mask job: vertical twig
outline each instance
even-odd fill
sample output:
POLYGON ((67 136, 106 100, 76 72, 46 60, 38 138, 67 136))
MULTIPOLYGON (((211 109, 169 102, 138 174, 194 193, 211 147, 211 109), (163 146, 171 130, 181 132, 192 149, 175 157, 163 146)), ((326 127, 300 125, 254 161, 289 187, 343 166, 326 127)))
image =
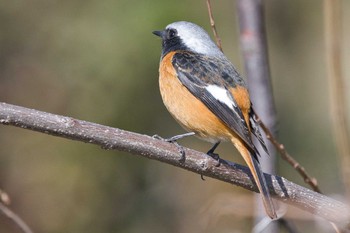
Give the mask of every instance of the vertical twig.
MULTIPOLYGON (((243 55, 246 74, 251 99, 255 110, 262 118, 268 128, 275 129, 276 127, 276 113, 272 91, 268 58, 268 53, 263 11, 263 6, 260 0, 237 0, 237 7, 240 31, 240 37, 241 47, 243 55)), ((275 157, 276 151, 271 143, 267 143, 270 156, 262 156, 260 162, 264 170, 270 173, 274 173, 275 169, 275 157)), ((257 210, 256 222, 259 222, 264 214, 263 206, 260 204, 257 210)), ((273 225, 263 232, 276 232, 279 230, 273 225)), ((256 200, 260 202, 260 197, 256 200)))
POLYGON ((210 0, 207 0, 206 2, 207 4, 208 12, 210 20, 210 24, 212 28, 213 33, 217 44, 221 51, 223 51, 222 46, 221 40, 219 36, 218 35, 216 28, 215 23, 213 16, 212 11, 210 0))
POLYGON ((330 103, 331 115, 333 122, 333 132, 338 153, 343 180, 347 198, 350 200, 350 147, 349 126, 347 122, 346 107, 345 84, 342 73, 342 54, 341 56, 342 46, 341 13, 340 0, 324 0, 324 16, 326 55, 328 72, 328 76, 330 92, 330 103))

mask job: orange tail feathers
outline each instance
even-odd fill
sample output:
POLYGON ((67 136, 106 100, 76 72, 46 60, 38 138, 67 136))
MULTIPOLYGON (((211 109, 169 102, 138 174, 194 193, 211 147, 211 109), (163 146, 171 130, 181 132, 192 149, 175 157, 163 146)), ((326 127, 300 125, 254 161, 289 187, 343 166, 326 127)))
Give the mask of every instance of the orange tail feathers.
POLYGON ((237 141, 237 140, 238 139, 234 138, 231 140, 242 156, 247 164, 252 174, 260 192, 265 209, 266 212, 268 216, 272 219, 276 219, 277 215, 268 189, 264 175, 257 160, 252 156, 248 150, 243 144, 241 141, 237 141))

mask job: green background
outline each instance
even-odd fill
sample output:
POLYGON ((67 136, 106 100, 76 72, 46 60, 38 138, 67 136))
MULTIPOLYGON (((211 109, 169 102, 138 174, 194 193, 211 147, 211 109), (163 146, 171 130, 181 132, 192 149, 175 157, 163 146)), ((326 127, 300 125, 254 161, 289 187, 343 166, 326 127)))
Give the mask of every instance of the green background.
MULTIPOLYGON (((162 103, 158 88, 158 67, 161 49, 161 40, 150 33, 174 21, 183 20, 194 22, 202 26, 211 33, 205 1, 168 1, 160 0, 146 1, 124 0, 115 1, 79 0, 62 1, 48 0, 13 0, 0 2, 0 101, 150 135, 158 134, 167 137, 184 132, 170 116, 162 103)), ((95 146, 7 126, 0 126, 0 188, 6 191, 12 199, 11 208, 23 218, 35 232, 57 233, 66 232, 124 232, 128 233, 145 232, 249 232, 254 223, 251 218, 254 199, 251 192, 208 178, 203 182, 198 175, 161 163, 125 153, 104 150, 95 146)), ((339 165, 331 129, 328 81, 326 75, 322 0, 288 1, 268 0, 265 5, 270 61, 275 101, 278 113, 279 140, 284 143, 288 151, 317 179, 322 190, 328 195, 342 198, 343 192, 339 165)), ((211 1, 217 28, 222 40, 225 53, 244 76, 242 59, 239 46, 237 16, 234 1, 211 1)), ((294 208, 288 208, 287 217, 293 220, 301 232, 318 230, 312 216, 294 208)), ((301 178, 285 161, 277 160, 277 174, 305 186, 301 178)), ((223 158, 240 163, 244 163, 232 145, 224 144, 218 150, 223 158)), ((202 151, 208 151, 210 145, 195 138, 183 139, 180 144, 202 151)), ((0 214, 0 232, 14 233, 20 231, 7 219, 0 214)), ((349 76, 349 43, 344 43, 345 75, 349 76)), ((343 23, 349 22, 350 1, 343 1, 343 23)), ((349 28, 344 26, 344 41, 349 41, 349 28)), ((323 231, 327 232, 329 226, 325 222, 323 231)))

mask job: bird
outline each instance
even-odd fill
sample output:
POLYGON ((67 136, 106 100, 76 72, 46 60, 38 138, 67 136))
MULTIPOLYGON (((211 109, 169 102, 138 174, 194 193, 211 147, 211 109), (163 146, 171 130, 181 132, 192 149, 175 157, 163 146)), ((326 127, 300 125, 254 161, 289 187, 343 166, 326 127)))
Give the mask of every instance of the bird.
MULTIPOLYGON (((194 135, 206 141, 213 143, 213 147, 207 153, 213 155, 216 148, 222 141, 228 141, 232 143, 244 159, 250 170, 261 195, 267 215, 272 219, 277 219, 277 214, 258 160, 259 152, 251 139, 253 134, 267 153, 267 149, 256 121, 256 115, 253 109, 246 83, 234 66, 214 42, 203 28, 193 23, 184 21, 177 21, 166 26, 164 30, 152 31, 156 35, 162 39, 162 49, 159 70, 159 84, 160 92, 164 105, 176 121, 188 132, 183 136, 194 135)), ((183 135, 179 135, 172 138, 179 139, 183 135)))

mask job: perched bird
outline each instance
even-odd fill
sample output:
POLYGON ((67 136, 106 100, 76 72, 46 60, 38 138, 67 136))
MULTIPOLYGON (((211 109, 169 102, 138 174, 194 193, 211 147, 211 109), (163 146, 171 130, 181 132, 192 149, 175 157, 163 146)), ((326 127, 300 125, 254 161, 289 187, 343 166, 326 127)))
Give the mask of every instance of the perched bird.
POLYGON ((251 171, 262 197, 266 212, 271 219, 277 218, 273 203, 268 190, 265 179, 258 162, 259 153, 252 141, 251 134, 255 135, 266 152, 266 147, 255 120, 255 114, 250 99, 246 84, 233 65, 210 38, 206 31, 199 26, 189 22, 182 21, 169 24, 164 30, 152 32, 162 38, 162 50, 159 71, 159 83, 161 95, 164 103, 169 112, 184 129, 194 134, 198 137, 215 144, 208 153, 212 154, 221 141, 229 141, 238 149, 251 171))

